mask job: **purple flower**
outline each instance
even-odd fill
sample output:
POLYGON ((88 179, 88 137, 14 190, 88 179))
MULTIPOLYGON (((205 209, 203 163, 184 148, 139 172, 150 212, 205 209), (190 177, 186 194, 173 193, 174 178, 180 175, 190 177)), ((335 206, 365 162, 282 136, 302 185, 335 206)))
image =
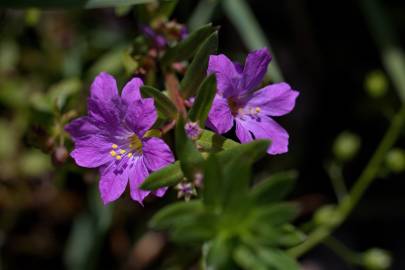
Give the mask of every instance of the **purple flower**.
POLYGON ((277 123, 269 116, 281 116, 287 114, 294 108, 296 99, 299 93, 295 91, 286 83, 278 83, 266 86, 256 91, 255 88, 259 86, 264 76, 271 58, 268 49, 264 48, 248 54, 244 67, 234 63, 224 55, 214 55, 210 56, 208 69, 208 74, 216 74, 217 82, 217 92, 211 109, 208 117, 207 126, 216 132, 221 134, 230 130, 233 126, 234 122, 236 123, 236 135, 242 143, 246 143, 256 139, 270 139, 272 143, 268 150, 268 154, 280 154, 288 151, 288 133, 277 123))
POLYGON ((149 26, 147 25, 141 25, 140 27, 141 33, 142 31, 145 35, 147 37, 152 41, 157 48, 162 49, 167 45, 167 41, 165 37, 164 36, 159 34, 149 26))
MULTIPOLYGON (((143 199, 148 195, 150 191, 144 191, 138 188, 150 172, 157 170, 174 161, 173 154, 164 141, 158 138, 145 138, 143 134, 150 129, 156 120, 157 114, 154 104, 154 100, 150 98, 142 99, 140 95, 140 88, 144 82, 138 78, 134 78, 125 85, 120 96, 117 88, 115 79, 109 74, 102 72, 97 76, 92 84, 88 101, 88 115, 78 118, 65 127, 66 131, 71 135, 76 148, 71 152, 71 156, 79 166, 90 168, 99 168, 101 176, 99 183, 99 188, 102 200, 106 204, 117 199, 124 192, 129 180, 130 192, 132 199, 142 204, 143 199)), ((164 195, 166 189, 159 189, 154 194, 160 197, 164 195)))

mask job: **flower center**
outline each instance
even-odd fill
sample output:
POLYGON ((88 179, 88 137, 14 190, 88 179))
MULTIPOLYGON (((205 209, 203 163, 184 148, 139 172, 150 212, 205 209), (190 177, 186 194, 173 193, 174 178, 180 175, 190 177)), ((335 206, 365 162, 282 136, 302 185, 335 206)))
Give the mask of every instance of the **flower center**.
POLYGON ((125 145, 120 147, 116 144, 112 144, 110 154, 113 158, 114 156, 116 160, 120 160, 124 157, 131 158, 135 153, 135 155, 139 155, 143 153, 142 149, 143 145, 141 139, 135 134, 134 134, 129 137, 129 150, 127 145, 126 147, 125 145), (126 149, 123 148, 128 148, 126 149))
POLYGON ((238 104, 231 98, 229 98, 227 99, 228 105, 229 107, 233 116, 236 116, 238 113, 240 108, 238 104))
POLYGON ((261 112, 261 108, 259 107, 252 107, 248 106, 244 107, 241 106, 231 98, 228 98, 227 100, 229 108, 230 108, 231 112, 234 117, 238 115, 241 116, 248 115, 253 117, 257 117, 257 115, 261 112))

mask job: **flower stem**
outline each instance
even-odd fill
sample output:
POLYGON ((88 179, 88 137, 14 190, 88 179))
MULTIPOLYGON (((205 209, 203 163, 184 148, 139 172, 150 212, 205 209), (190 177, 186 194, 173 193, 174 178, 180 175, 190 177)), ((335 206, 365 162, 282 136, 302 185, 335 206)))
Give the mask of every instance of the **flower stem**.
POLYGON ((394 117, 389 128, 383 138, 372 157, 352 188, 348 195, 345 196, 339 204, 336 210, 336 214, 339 218, 338 223, 321 225, 314 229, 314 231, 310 233, 306 241, 299 245, 288 250, 289 254, 294 257, 299 257, 326 239, 338 226, 342 224, 347 217, 358 203, 366 190, 375 178, 385 157, 386 154, 395 143, 401 132, 405 119, 405 105, 403 105, 399 111, 394 117))

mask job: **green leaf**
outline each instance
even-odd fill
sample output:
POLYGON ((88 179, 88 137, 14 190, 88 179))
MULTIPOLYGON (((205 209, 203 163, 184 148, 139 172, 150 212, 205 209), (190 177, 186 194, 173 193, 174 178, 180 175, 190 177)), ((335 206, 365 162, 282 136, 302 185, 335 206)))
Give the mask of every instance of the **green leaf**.
POLYGON ((185 98, 195 95, 200 84, 203 80, 206 75, 208 64, 209 56, 216 53, 218 45, 218 32, 215 32, 209 36, 199 48, 193 60, 187 69, 186 73, 181 83, 180 87, 181 91, 181 95, 185 98))
POLYGON ((52 86, 49 91, 47 95, 51 102, 56 105, 59 110, 61 110, 66 103, 67 99, 75 94, 81 90, 82 84, 81 80, 77 78, 69 78, 71 79, 66 79, 52 86))
POLYGON ((223 270, 232 269, 231 264, 231 254, 232 248, 231 244, 228 239, 219 236, 210 241, 207 245, 207 253, 205 257, 205 263, 208 269, 219 270, 223 270))
POLYGON ((205 79, 200 86, 199 90, 198 90, 196 98, 191 109, 189 113, 189 117, 191 121, 199 123, 200 127, 204 128, 206 120, 216 93, 216 80, 215 75, 211 75, 205 79))
POLYGON ((256 253, 259 259, 266 263, 268 266, 277 270, 299 270, 300 268, 296 261, 291 257, 289 256, 284 252, 278 249, 273 249, 261 247, 256 248, 256 253))
POLYGON ((155 0, 4 0, 0 2, 0 7, 13 8, 26 8, 30 7, 47 8, 97 8, 114 7, 118 6, 127 5, 143 4, 148 3, 155 2, 155 0))
POLYGON ((184 125, 185 127, 184 120, 181 116, 179 116, 176 127, 175 131, 175 135, 176 151, 178 158, 180 161, 180 165, 185 175, 189 180, 193 180, 196 173, 201 172, 201 168, 204 161, 202 156, 195 146, 192 140, 188 138, 185 132, 184 125))
POLYGON ((240 145, 240 144, 230 139, 228 139, 218 134, 208 130, 204 130, 201 135, 199 139, 196 141, 199 148, 200 149, 205 152, 215 153, 223 150, 227 150, 232 148, 233 147, 240 145))
POLYGON ((154 99, 157 110, 164 116, 171 119, 175 119, 177 115, 177 111, 176 107, 170 99, 160 91, 157 89, 153 87, 149 86, 142 86, 141 89, 141 93, 143 97, 150 97, 154 99))
POLYGON ((218 158, 221 162, 230 160, 234 157, 239 156, 243 156, 245 160, 248 164, 252 164, 267 153, 267 150, 271 142, 267 140, 256 140, 246 144, 240 144, 229 149, 230 150, 223 151, 218 153, 218 158))
POLYGON ((237 264, 241 267, 246 270, 269 270, 269 268, 262 261, 258 259, 256 254, 252 250, 247 247, 243 245, 241 245, 237 247, 233 253, 233 258, 237 264))
POLYGON ((141 185, 141 189, 148 190, 156 190, 162 187, 175 185, 176 184, 182 181, 184 177, 183 173, 181 170, 179 161, 178 161, 173 164, 167 166, 157 171, 151 173, 145 180, 141 185))
POLYGON ((215 155, 210 155, 205 163, 204 176, 203 200, 204 204, 208 207, 217 208, 221 203, 221 195, 222 173, 220 163, 215 155))
POLYGON ((302 232, 297 229, 292 225, 290 224, 286 224, 288 225, 283 226, 278 240, 278 244, 284 247, 290 247, 295 246, 305 241, 306 237, 306 235, 302 232))
POLYGON ((211 25, 213 24, 208 24, 203 26, 199 29, 189 34, 187 38, 183 40, 173 47, 169 48, 161 59, 162 65, 167 66, 173 62, 177 62, 187 60, 192 57, 197 50, 200 46, 202 42, 216 30, 217 29, 211 25))
POLYGON ((204 210, 202 202, 199 200, 194 200, 187 202, 177 202, 169 205, 165 207, 156 213, 149 222, 149 226, 155 229, 168 229, 179 224, 187 223, 204 210))
POLYGON ((279 203, 277 204, 268 205, 253 209, 252 213, 251 213, 256 224, 266 224, 270 226, 279 226, 288 223, 296 217, 298 213, 298 209, 296 205, 292 203, 279 203))
POLYGON ((219 0, 200 0, 197 6, 194 10, 188 21, 187 25, 188 25, 190 30, 192 31, 205 24, 209 22, 211 17, 219 3, 219 0))
POLYGON ((279 201, 285 197, 289 193, 293 187, 298 174, 294 171, 290 171, 288 172, 282 172, 274 174, 267 179, 255 185, 250 194, 251 198, 257 203, 261 204, 266 203, 271 203, 279 201))

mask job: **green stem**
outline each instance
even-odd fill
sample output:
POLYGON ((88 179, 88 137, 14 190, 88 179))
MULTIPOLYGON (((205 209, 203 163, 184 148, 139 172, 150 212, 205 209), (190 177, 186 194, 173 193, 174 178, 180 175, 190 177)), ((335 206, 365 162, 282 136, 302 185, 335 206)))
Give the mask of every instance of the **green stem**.
POLYGON ((348 195, 343 198, 336 210, 336 214, 340 217, 338 222, 331 225, 322 225, 318 227, 310 234, 305 242, 295 247, 288 250, 289 254, 294 257, 299 257, 326 239, 347 217, 358 203, 366 190, 375 178, 378 172, 388 150, 393 146, 400 134, 405 120, 405 105, 402 105, 400 110, 393 119, 390 126, 368 164, 367 165, 355 183, 348 195))
POLYGON ((325 239, 324 244, 347 262, 348 264, 353 265, 360 265, 361 263, 361 254, 358 253, 350 249, 341 242, 331 236, 330 236, 325 239))

